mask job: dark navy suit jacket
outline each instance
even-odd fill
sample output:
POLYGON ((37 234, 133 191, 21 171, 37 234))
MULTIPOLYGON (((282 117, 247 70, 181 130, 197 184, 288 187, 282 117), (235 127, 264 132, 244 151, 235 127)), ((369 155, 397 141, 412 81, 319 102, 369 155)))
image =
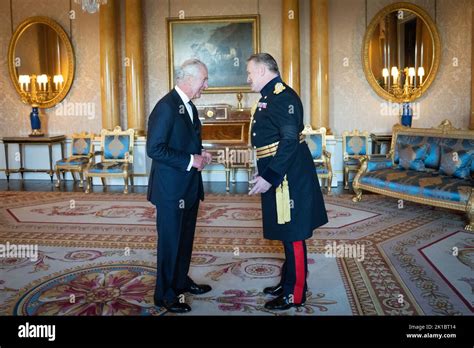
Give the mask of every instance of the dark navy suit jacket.
POLYGON ((194 117, 192 122, 184 104, 177 91, 173 89, 157 103, 149 117, 147 139, 147 155, 153 160, 149 178, 147 199, 154 204, 170 207, 183 208, 190 207, 199 199, 204 200, 204 193, 201 173, 194 167, 187 171, 191 154, 201 154, 202 147, 201 134, 201 125, 196 107, 192 105, 194 117))

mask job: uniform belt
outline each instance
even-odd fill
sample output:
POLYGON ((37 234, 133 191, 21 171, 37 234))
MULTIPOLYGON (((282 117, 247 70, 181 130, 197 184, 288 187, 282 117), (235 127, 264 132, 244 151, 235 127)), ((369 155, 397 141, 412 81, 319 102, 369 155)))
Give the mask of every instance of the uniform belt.
MULTIPOLYGON (((276 142, 271 144, 257 148, 256 151, 256 158, 259 159, 275 155, 277 151, 279 142, 276 142)), ((299 139, 301 144, 305 139, 304 135, 300 133, 299 139)))

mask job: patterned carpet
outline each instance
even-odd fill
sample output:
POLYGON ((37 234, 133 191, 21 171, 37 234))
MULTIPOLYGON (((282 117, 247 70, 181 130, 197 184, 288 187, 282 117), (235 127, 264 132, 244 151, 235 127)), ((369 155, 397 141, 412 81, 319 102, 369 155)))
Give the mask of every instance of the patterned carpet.
MULTIPOLYGON (((199 283, 209 283, 214 291, 202 296, 186 296, 193 309, 191 315, 474 315, 474 234, 463 231, 464 217, 454 212, 405 202, 403 209, 399 209, 397 200, 377 195, 364 195, 361 203, 353 203, 349 195, 325 196, 330 223, 316 231, 315 236, 308 241, 309 285, 308 301, 304 307, 282 312, 266 311, 262 305, 272 297, 262 293, 263 287, 277 283, 283 258, 281 243, 262 239, 260 202, 258 198, 241 195, 208 195, 200 208, 190 276, 199 283)), ((144 195, 137 194, 0 192, 0 245, 38 245, 38 258, 0 258, 0 315, 169 315, 152 304, 155 277, 156 239, 154 207, 146 201, 144 195)))

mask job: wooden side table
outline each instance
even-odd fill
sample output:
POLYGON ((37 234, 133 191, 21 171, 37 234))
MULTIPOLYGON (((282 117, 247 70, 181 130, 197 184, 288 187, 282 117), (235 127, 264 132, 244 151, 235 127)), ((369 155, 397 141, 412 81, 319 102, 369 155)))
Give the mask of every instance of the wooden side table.
POLYGON ((5 173, 8 182, 11 173, 20 173, 23 181, 24 177, 23 173, 28 172, 44 172, 49 174, 51 178, 51 182, 53 182, 54 171, 53 169, 52 148, 54 144, 61 144, 61 158, 64 158, 65 135, 45 135, 40 137, 19 136, 17 137, 5 137, 1 138, 4 145, 5 157, 5 173), (23 151, 25 145, 47 145, 49 150, 49 169, 28 169, 24 167, 24 160, 23 151), (19 144, 20 168, 14 169, 10 169, 9 167, 8 144, 19 144))

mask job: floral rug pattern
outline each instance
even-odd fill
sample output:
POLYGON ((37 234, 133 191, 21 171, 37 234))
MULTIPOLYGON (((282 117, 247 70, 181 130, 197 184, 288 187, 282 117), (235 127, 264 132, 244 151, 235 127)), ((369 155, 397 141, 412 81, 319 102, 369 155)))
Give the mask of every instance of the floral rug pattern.
MULTIPOLYGON (((330 223, 315 231, 314 237, 307 241, 309 271, 307 301, 305 306, 281 312, 268 311, 262 305, 273 297, 262 293, 263 288, 278 283, 284 255, 279 241, 269 241, 262 238, 260 202, 258 198, 241 195, 208 195, 200 207, 190 275, 198 282, 210 284, 214 290, 202 296, 185 295, 185 300, 193 307, 192 315, 473 315, 474 281, 472 275, 474 235, 462 229, 464 216, 455 212, 406 202, 401 210, 397 200, 377 195, 365 195, 361 203, 353 203, 349 195, 325 196, 330 223), (328 255, 329 245, 361 247, 363 251, 362 260, 346 255, 328 255)), ((142 194, 130 194, 0 192, 0 244, 34 244, 38 246, 38 258, 0 258, 0 315, 170 315, 152 304, 156 269, 156 248, 155 211, 142 194)))

